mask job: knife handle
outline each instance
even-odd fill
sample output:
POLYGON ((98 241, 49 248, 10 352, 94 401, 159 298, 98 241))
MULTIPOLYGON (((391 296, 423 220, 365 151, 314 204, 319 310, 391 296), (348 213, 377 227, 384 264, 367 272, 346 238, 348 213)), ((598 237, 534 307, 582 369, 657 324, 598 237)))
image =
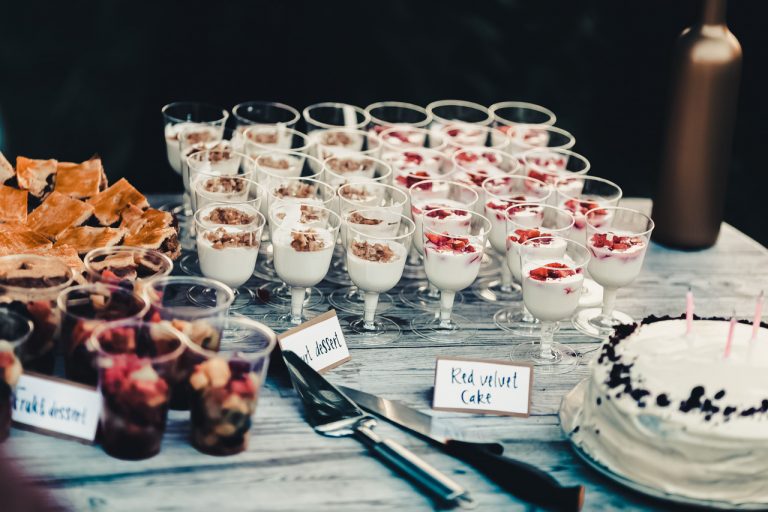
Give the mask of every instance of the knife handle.
POLYGON ((532 465, 517 460, 502 456, 503 446, 496 444, 486 444, 449 440, 445 445, 447 453, 468 463, 484 474, 501 487, 515 496, 530 503, 556 510, 566 512, 573 512, 578 511, 582 508, 584 500, 584 487, 580 485, 569 487, 561 486, 552 476, 532 465))
POLYGON ((377 435, 368 426, 360 425, 356 428, 354 436, 366 446, 371 453, 422 489, 441 504, 456 504, 458 500, 471 501, 466 490, 435 468, 403 446, 391 440, 386 440, 377 435))

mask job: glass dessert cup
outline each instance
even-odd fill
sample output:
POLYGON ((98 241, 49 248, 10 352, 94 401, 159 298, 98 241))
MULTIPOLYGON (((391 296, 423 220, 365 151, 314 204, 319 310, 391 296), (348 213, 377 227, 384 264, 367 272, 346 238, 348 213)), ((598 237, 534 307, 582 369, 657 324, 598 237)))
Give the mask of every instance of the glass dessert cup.
POLYGON ((562 129, 555 126, 543 125, 533 125, 520 124, 507 127, 499 126, 493 136, 500 137, 502 132, 507 135, 508 144, 506 148, 510 155, 514 156, 518 156, 527 151, 536 148, 563 149, 569 149, 573 147, 575 143, 575 137, 570 133, 562 129))
POLYGON ((616 325, 635 323, 631 316, 614 309, 618 289, 632 283, 640 273, 645 255, 655 223, 646 215, 631 209, 616 207, 601 207, 588 211, 584 216, 587 234, 587 246, 591 254, 588 270, 593 279, 604 288, 604 300, 601 308, 589 308, 580 310, 573 318, 573 324, 581 332, 593 337, 606 338, 612 336, 616 325))
POLYGON ((188 337, 191 343, 183 352, 176 370, 177 374, 171 380, 172 393, 170 407, 177 410, 185 410, 189 408, 189 392, 187 382, 189 375, 196 364, 200 361, 198 348, 216 351, 220 343, 221 333, 213 327, 218 319, 226 317, 234 298, 234 293, 227 285, 212 279, 188 276, 169 276, 150 280, 145 288, 150 305, 146 318, 154 322, 168 322, 188 337))
POLYGON ((125 246, 115 246, 95 249, 88 252, 83 259, 86 277, 89 282, 101 282, 118 285, 129 288, 139 287, 141 283, 155 277, 169 276, 173 269, 173 261, 166 255, 158 251, 139 247, 125 246))
MULTIPOLYGON (((481 188, 483 215, 490 220, 492 228, 487 238, 496 254, 506 257, 507 233, 507 207, 524 203, 544 204, 552 193, 551 187, 538 180, 520 175, 505 175, 507 176, 490 177, 484 180, 481 188)), ((509 303, 518 301, 521 297, 521 288, 513 279, 509 266, 502 261, 499 274, 480 278, 473 286, 473 293, 483 301, 494 303, 509 303)), ((520 222, 528 222, 532 228, 542 220, 543 211, 532 208, 523 208, 518 215, 520 222)))
POLYGON ((538 342, 522 343, 515 346, 510 356, 512 360, 534 361, 534 371, 539 374, 556 374, 569 372, 575 368, 579 360, 579 354, 570 347, 552 340, 559 321, 569 318, 577 308, 580 290, 584 277, 584 270, 590 259, 589 253, 585 247, 569 239, 554 236, 531 238, 519 247, 521 265, 523 300, 526 307, 540 323, 540 338, 538 342))
POLYGON ((235 105, 232 109, 232 115, 236 126, 233 136, 233 143, 236 149, 243 149, 245 140, 244 133, 249 128, 253 128, 252 134, 258 134, 257 140, 270 144, 283 145, 288 139, 288 148, 290 148, 290 139, 282 137, 284 129, 294 129, 301 116, 297 109, 283 103, 266 101, 247 101, 235 105))
POLYGON ((99 389, 102 395, 102 410, 100 418, 100 438, 103 449, 108 454, 119 459, 136 460, 149 458, 159 453, 165 428, 171 393, 171 378, 185 348, 189 343, 185 336, 168 323, 153 323, 132 319, 106 323, 96 328, 88 341, 89 349, 94 353, 99 372, 99 389))
POLYGON ((412 220, 400 214, 381 208, 364 209, 352 212, 368 220, 366 223, 349 224, 348 217, 343 228, 343 240, 346 251, 347 266, 351 280, 364 296, 364 310, 362 316, 352 319, 349 324, 350 331, 360 337, 354 341, 366 345, 380 345, 390 343, 398 339, 402 332, 397 323, 390 319, 376 315, 379 294, 387 292, 396 286, 401 278, 415 228, 412 220))
POLYGON ((258 125, 247 127, 242 134, 243 140, 243 151, 252 158, 257 158, 263 154, 273 152, 290 151, 308 155, 313 144, 307 135, 293 128, 289 128, 284 126, 279 126, 267 127, 258 125))
POLYGON ((65 357, 65 374, 68 379, 88 385, 96 385, 98 378, 95 363, 95 354, 89 350, 86 342, 96 327, 107 322, 125 319, 141 319, 147 312, 150 306, 141 292, 128 289, 118 285, 102 283, 90 283, 92 284, 74 286, 62 291, 57 298, 57 304, 62 324, 60 339, 65 357))
POLYGON ((447 146, 444 136, 438 132, 433 132, 426 128, 419 128, 411 126, 401 125, 395 125, 384 129, 377 134, 381 143, 381 158, 387 160, 386 155, 393 153, 397 154, 409 149, 427 147, 439 151, 443 151, 447 146))
POLYGON ((459 100, 439 100, 431 103, 427 105, 426 110, 432 117, 432 121, 429 127, 432 132, 439 133, 444 126, 453 123, 467 123, 487 126, 491 124, 491 117, 487 108, 482 105, 471 102, 459 100))
POLYGON ((313 143, 311 150, 317 158, 324 161, 332 157, 346 157, 350 156, 369 157, 377 157, 380 153, 381 143, 378 137, 369 137, 369 132, 364 130, 341 127, 337 127, 314 132, 309 136, 313 143))
MULTIPOLYGON (((470 222, 448 224, 440 220, 441 215, 434 217, 424 215, 422 225, 422 237, 425 270, 430 283, 436 286, 440 291, 440 314, 426 313, 413 319, 411 325, 415 333, 430 340, 440 342, 463 342, 476 335, 477 331, 471 327, 468 319, 452 314, 454 299, 457 292, 471 285, 478 276, 481 261, 490 227, 490 221, 478 213, 465 211, 471 218, 470 222)), ((451 210, 444 208, 440 210, 451 210)))
MULTIPOLYGON (((218 106, 206 103, 186 102, 175 102, 165 105, 161 110, 163 118, 167 159, 170 166, 176 173, 181 174, 183 163, 181 155, 181 143, 180 136, 182 131, 186 132, 188 137, 193 134, 192 128, 198 128, 195 140, 202 143, 208 140, 222 140, 224 127, 229 115, 226 110, 218 106)), ((189 207, 185 209, 183 204, 166 204, 162 208, 177 214, 184 214, 189 207)), ((185 197, 184 202, 188 204, 189 198, 185 197)))
POLYGON ((306 289, 317 285, 323 280, 329 269, 340 227, 340 217, 330 209, 313 203, 293 202, 282 200, 270 208, 270 225, 273 244, 275 269, 278 275, 291 289, 290 312, 269 314, 264 317, 264 321, 283 329, 292 328, 315 316, 304 309, 306 289))
POLYGON ((395 126, 399 127, 416 128, 424 128, 432 121, 431 116, 424 108, 414 104, 404 102, 392 101, 385 101, 373 103, 367 106, 364 110, 370 115, 370 122, 368 129, 372 136, 377 136, 384 130, 395 126))
POLYGON ((191 393, 190 441, 197 450, 210 455, 225 456, 242 452, 248 448, 253 415, 255 411, 260 390, 266 376, 270 353, 276 345, 276 334, 265 325, 244 317, 232 316, 217 320, 217 327, 223 334, 219 352, 202 351, 203 359, 196 365, 189 377, 191 393))
MULTIPOLYGON (((393 213, 400 213, 404 211, 408 198, 407 193, 393 186, 380 182, 361 181, 345 184, 338 188, 337 193, 341 217, 346 222, 349 213, 357 209, 376 207, 385 209, 393 213)), ((341 288, 335 289, 329 296, 329 301, 336 309, 351 313, 363 314, 364 306, 364 294, 352 284, 347 271, 345 254, 343 250, 337 250, 343 246, 338 246, 328 274, 325 279, 330 282, 341 285, 348 285, 341 288)), ((389 310, 395 305, 390 294, 382 293, 379 297, 378 311, 383 312, 389 310)))
MULTIPOLYGON (((468 225, 472 220, 471 212, 476 210, 479 195, 472 187, 444 179, 425 179, 412 184, 409 189, 410 203, 410 214, 416 226, 416 233, 421 233, 425 215, 429 216, 430 222, 438 226, 444 225, 449 229, 458 229, 463 225, 468 225)), ((410 306, 429 311, 438 312, 440 308, 440 291, 428 281, 418 281, 407 285, 400 292, 400 299, 410 306)), ((423 266, 424 246, 421 235, 414 237, 412 248, 412 253, 419 265, 423 266)), ((464 299, 462 293, 457 293, 454 302, 462 303, 464 299)))
MULTIPOLYGON (((323 164, 321 160, 297 151, 271 151, 257 155, 255 159, 255 177, 262 187, 264 195, 261 205, 261 212, 269 224, 269 207, 272 202, 268 191, 288 178, 314 179, 319 181, 323 172, 323 164)), ((262 256, 257 263, 254 275, 277 285, 269 284, 267 288, 258 290, 261 300, 276 307, 286 307, 290 302, 290 293, 286 287, 281 287, 282 284, 274 270, 272 245, 269 239, 269 230, 263 230, 261 251, 262 256), (279 295, 275 296, 275 288, 280 288, 279 295)), ((308 299, 314 300, 319 296, 322 301, 322 296, 317 289, 314 293, 308 294, 308 299)), ((320 303, 316 301, 313 305, 320 303)))
POLYGON ((492 124, 506 135, 512 137, 517 136, 516 127, 519 125, 554 125, 556 121, 556 116, 552 111, 546 108, 535 104, 524 102, 505 101, 494 104, 489 108, 489 113, 492 118, 492 124))
MULTIPOLYGON (((583 245, 587 246, 586 224, 585 215, 589 210, 599 207, 617 206, 623 194, 621 188, 614 183, 604 179, 592 176, 582 175, 578 176, 567 176, 558 178, 554 185, 556 200, 555 205, 571 212, 576 222, 569 237, 583 245)), ((588 275, 584 282, 580 299, 580 307, 592 307, 600 303, 603 295, 603 288, 588 275)))
MULTIPOLYGON (((250 287, 243 286, 253 275, 258 257, 262 232, 266 221, 258 209, 246 204, 227 203, 218 205, 212 205, 197 211, 195 217, 197 232, 197 250, 201 272, 205 277, 217 280, 232 288, 235 297, 229 309, 236 310, 252 304, 257 296, 250 287)), ((208 296, 210 291, 194 289, 190 291, 190 298, 195 301, 198 293, 208 296)))
POLYGON ((441 127, 439 131, 445 142, 446 146, 443 151, 450 157, 456 152, 466 148, 489 147, 501 151, 507 152, 510 141, 508 137, 497 128, 477 124, 454 121, 441 127))
POLYGON ((9 437, 10 433, 12 411, 13 391, 23 370, 20 356, 22 351, 23 344, 29 339, 33 331, 33 325, 30 320, 18 314, 12 312, 4 308, 0 308, 0 444, 9 437))
MULTIPOLYGON (((505 263, 513 278, 518 283, 522 281, 522 276, 520 254, 520 245, 533 238, 557 236, 568 238, 574 223, 574 219, 568 211, 548 205, 537 203, 521 203, 511 205, 505 210, 506 220, 506 258, 505 263)), ((510 306, 497 311, 494 315, 495 324, 499 327, 517 335, 526 336, 536 335, 539 330, 539 322, 523 304, 519 306, 510 306)))
POLYGON ((323 102, 308 106, 301 112, 306 124, 307 134, 320 130, 325 130, 335 128, 345 128, 363 130, 370 122, 370 116, 366 111, 359 107, 348 104, 335 102, 323 102))
POLYGON ((23 344, 20 356, 22 365, 28 370, 49 375, 54 373, 56 345, 61 323, 59 310, 56 306, 56 299, 61 292, 73 284, 74 278, 72 270, 63 262, 57 258, 29 255, 0 256, 0 305, 33 322, 33 331, 27 342, 23 344))
POLYGON ((558 179, 587 174, 591 168, 590 162, 583 156, 575 152, 566 149, 534 148, 521 154, 520 159, 524 168, 524 173, 529 177, 534 178, 553 186, 558 179))

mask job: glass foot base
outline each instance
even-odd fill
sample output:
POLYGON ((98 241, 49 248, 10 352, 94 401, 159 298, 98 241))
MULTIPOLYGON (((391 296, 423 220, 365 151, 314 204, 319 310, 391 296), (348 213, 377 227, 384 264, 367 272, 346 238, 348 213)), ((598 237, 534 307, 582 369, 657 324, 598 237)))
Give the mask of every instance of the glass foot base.
MULTIPOLYGON (((215 291, 209 288, 205 288, 200 286, 193 286, 187 292, 187 296, 191 302, 202 307, 210 307, 211 303, 215 304, 215 291)), ((256 295, 254 291, 244 286, 233 288, 234 295, 234 299, 229 308, 231 310, 238 310, 256 303, 256 295)))
POLYGON ((202 276, 202 273, 200 269, 199 262, 198 254, 195 252, 185 252, 181 257, 178 264, 180 269, 187 275, 196 276, 202 276))
POLYGON ((522 296, 520 285, 512 283, 511 287, 507 288, 503 286, 501 280, 497 277, 485 277, 477 280, 472 287, 473 293, 479 298, 484 301, 494 303, 509 303, 521 300, 522 296))
POLYGON ((540 336, 540 322, 531 315, 526 315, 524 311, 521 307, 503 308, 494 314, 494 321, 497 327, 510 332, 516 335, 523 336, 540 336))
POLYGON ((587 278, 583 281, 581 297, 579 299, 579 308, 588 308, 600 306, 603 301, 603 287, 591 279, 587 278))
MULTIPOLYGON (((291 305, 291 288, 286 284, 279 282, 272 282, 263 285, 256 290, 256 294, 261 302, 266 306, 278 309, 289 309, 291 305)), ((324 296, 321 290, 315 287, 307 289, 304 302, 304 308, 311 308, 319 305, 323 302, 324 296)))
POLYGON ((601 338, 606 338, 613 335, 615 326, 623 324, 630 324, 634 323, 633 318, 625 313, 615 310, 609 322, 602 322, 601 317, 602 312, 601 308, 589 308, 578 311, 573 317, 572 322, 575 328, 582 333, 592 337, 601 338))
POLYGON ((469 319, 458 315, 452 315, 448 326, 442 326, 440 321, 434 314, 428 313, 414 318, 411 322, 411 329, 418 335, 428 340, 443 343, 450 343, 465 342, 476 336, 477 332, 476 328, 468 327, 471 323, 469 319))
POLYGON ((554 342, 551 345, 551 358, 542 357, 540 343, 525 343, 515 346, 509 357, 515 361, 532 361, 534 364, 534 370, 537 375, 545 374, 549 375, 566 373, 575 369, 579 361, 579 356, 577 352, 569 346, 554 342))
POLYGON ((348 344, 352 347, 379 346, 391 343, 400 338, 401 332, 399 325, 389 318, 383 317, 376 317, 373 324, 373 329, 366 329, 364 321, 362 317, 351 317, 348 324, 350 332, 349 333, 348 344))
MULTIPOLYGON (((407 286, 400 291, 399 296, 400 300, 406 305, 411 307, 415 307, 422 310, 435 312, 440 310, 440 300, 439 293, 435 296, 429 295, 429 286, 427 282, 422 282, 407 286)), ((464 304, 464 297, 461 292, 457 292, 454 299, 454 305, 464 304)))
MULTIPOLYGON (((361 315, 364 313, 364 297, 362 293, 358 293, 357 287, 348 287, 334 290, 328 297, 328 301, 332 307, 338 311, 361 315)), ((380 293, 376 310, 377 314, 389 311, 395 306, 392 296, 387 293, 380 293)))
POLYGON ((322 313, 315 311, 310 311, 306 309, 302 311, 300 322, 296 323, 292 322, 290 313, 286 313, 276 312, 267 314, 262 317, 262 321, 271 328, 275 330, 278 334, 298 326, 316 317, 322 313))

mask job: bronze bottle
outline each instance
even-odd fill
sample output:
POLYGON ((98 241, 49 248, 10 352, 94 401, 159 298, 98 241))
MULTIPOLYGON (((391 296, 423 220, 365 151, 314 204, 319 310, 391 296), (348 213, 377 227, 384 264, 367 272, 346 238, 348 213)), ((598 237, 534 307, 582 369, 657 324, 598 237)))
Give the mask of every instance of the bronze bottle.
POLYGON ((699 249, 712 246, 716 241, 722 220, 735 117, 742 60, 741 46, 725 23, 726 0, 704 0, 704 11, 700 22, 684 31, 677 41, 674 56, 674 75, 666 136, 663 149, 659 187, 654 200, 653 215, 656 225, 653 235, 654 240, 662 244, 683 249, 699 249))

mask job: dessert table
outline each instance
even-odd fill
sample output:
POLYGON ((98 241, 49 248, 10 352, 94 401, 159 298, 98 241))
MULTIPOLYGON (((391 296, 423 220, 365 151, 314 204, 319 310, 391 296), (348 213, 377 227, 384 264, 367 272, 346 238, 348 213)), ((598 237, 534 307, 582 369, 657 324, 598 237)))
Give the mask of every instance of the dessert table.
MULTIPOLYGON (((302 417, 302 407, 294 392, 270 377, 261 395, 248 451, 232 457, 214 457, 199 453, 188 442, 188 413, 172 411, 160 455, 144 461, 130 462, 110 458, 100 448, 15 429, 6 445, 8 454, 30 475, 76 511, 155 510, 425 510, 433 505, 410 485, 366 454, 366 449, 354 439, 332 439, 315 434, 302 417)), ((537 465, 567 485, 581 483, 586 486, 585 510, 658 510, 672 507, 631 492, 598 475, 578 459, 560 430, 557 412, 562 396, 587 374, 588 364, 600 344, 565 327, 557 334, 580 351, 583 361, 574 372, 557 376, 535 376, 531 417, 519 418, 433 412, 440 426, 473 441, 497 441, 505 444, 505 455, 537 465)), ((739 315, 750 316, 756 296, 768 277, 768 250, 726 223, 714 248, 698 252, 673 251, 654 245, 649 249, 642 273, 635 283, 619 292, 619 307, 637 319, 649 314, 681 314, 685 306, 685 293, 690 285, 697 298, 697 314, 728 316, 734 308, 739 315)), ((388 346, 356 348, 354 335, 347 337, 353 359, 326 374, 329 380, 401 401, 429 412, 436 355, 506 359, 512 345, 525 341, 495 327, 491 316, 499 307, 481 301, 465 289, 465 303, 456 306, 456 312, 474 321, 479 336, 459 345, 431 342, 409 332, 409 320, 417 311, 399 306, 386 314, 403 327, 403 338, 388 346)), ((502 491, 467 465, 440 452, 416 438, 380 420, 377 431, 401 443, 470 490, 480 510, 524 510, 530 507, 502 491)), ((649 200, 627 199, 622 205, 648 210, 649 200)), ((246 312, 257 318, 270 310, 260 305, 246 312)), ((171 200, 170 196, 151 196, 153 206, 171 200)), ((320 287, 328 293, 336 286, 325 281, 320 287)))

